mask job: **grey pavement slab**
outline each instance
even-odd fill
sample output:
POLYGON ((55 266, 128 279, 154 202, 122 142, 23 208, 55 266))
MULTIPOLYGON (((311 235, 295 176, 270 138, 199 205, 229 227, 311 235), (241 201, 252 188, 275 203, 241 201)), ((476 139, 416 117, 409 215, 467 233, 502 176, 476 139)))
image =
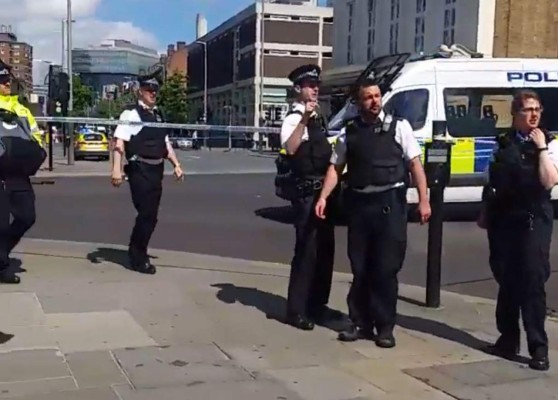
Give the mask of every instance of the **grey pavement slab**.
POLYGON ((502 360, 437 366, 426 368, 405 370, 406 373, 435 388, 457 398, 468 398, 472 400, 493 399, 485 393, 487 388, 520 384, 535 387, 548 380, 549 375, 541 372, 531 370, 524 366, 502 360))
POLYGON ((77 389, 74 379, 70 376, 62 377, 44 379, 27 381, 5 382, 0 383, 0 398, 19 398, 23 396, 29 396, 38 399, 43 399, 48 393, 55 394, 53 398, 57 398, 56 395, 60 392, 68 391, 77 389))
POLYGON ((122 400, 151 400, 155 399, 160 400, 228 400, 306 400, 279 383, 267 380, 257 380, 259 381, 227 382, 216 382, 201 384, 195 384, 187 386, 176 386, 152 389, 147 389, 133 390, 128 387, 120 386, 114 388, 122 400))
POLYGON ((372 398, 386 394, 385 392, 371 384, 342 371, 333 369, 328 367, 314 366, 315 367, 295 368, 272 370, 265 372, 284 384, 289 388, 301 396, 304 400, 334 400, 347 399, 364 396, 372 398))
POLYGON ((0 293, 0 321, 2 321, 2 326, 10 327, 19 326, 26 326, 44 325, 45 319, 44 313, 35 293, 20 293, 14 292, 12 293, 0 293))
POLYGON ((71 376, 70 372, 63 355, 58 350, 25 350, 0 354, 0 382, 8 382, 27 381, 65 377, 71 376))
POLYGON ((66 359, 73 376, 80 388, 98 388, 109 387, 114 384, 121 384, 129 383, 121 370, 112 354, 108 351, 91 351, 93 352, 73 353, 67 355, 66 359))
POLYGON ((120 400, 115 392, 112 388, 108 387, 106 388, 86 389, 58 391, 54 392, 37 394, 35 395, 26 395, 16 398, 19 400, 120 400))
POLYGON ((10 326, 3 328, 5 334, 14 335, 11 339, 4 343, 0 344, 0 353, 4 353, 19 350, 58 349, 58 344, 51 330, 46 325, 38 325, 36 326, 10 326))
POLYGON ((47 323, 57 340, 62 351, 66 353, 87 351, 104 350, 131 347, 151 346, 156 344, 126 310, 116 310, 118 311, 102 312, 58 314, 48 314, 46 318, 47 323))
POLYGON ((229 359, 214 346, 208 345, 189 345, 191 346, 177 347, 133 349, 115 351, 116 358, 135 388, 155 388, 168 385, 193 385, 211 382, 218 382, 252 380, 252 376, 229 359))

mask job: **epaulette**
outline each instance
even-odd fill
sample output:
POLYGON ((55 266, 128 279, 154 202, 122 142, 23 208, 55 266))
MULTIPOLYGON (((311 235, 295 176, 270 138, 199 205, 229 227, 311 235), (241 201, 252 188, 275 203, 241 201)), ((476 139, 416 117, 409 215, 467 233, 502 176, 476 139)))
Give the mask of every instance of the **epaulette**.
POLYGON ((505 132, 507 133, 502 133, 497 136, 496 139, 497 144, 501 147, 505 147, 509 145, 512 141, 510 136, 510 132, 505 132))

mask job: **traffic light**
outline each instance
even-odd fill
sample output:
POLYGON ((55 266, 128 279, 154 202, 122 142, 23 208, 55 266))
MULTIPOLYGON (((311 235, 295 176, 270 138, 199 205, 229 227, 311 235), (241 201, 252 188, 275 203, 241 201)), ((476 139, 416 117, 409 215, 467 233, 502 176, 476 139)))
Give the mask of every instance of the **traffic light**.
POLYGON ((60 66, 50 65, 49 70, 48 110, 50 115, 66 115, 69 98, 69 75, 63 72, 60 66))
POLYGON ((264 110, 264 119, 267 120, 271 120, 271 110, 269 108, 264 110))
POLYGON ((274 120, 279 121, 283 120, 282 119, 282 108, 280 107, 276 107, 274 110, 274 120))

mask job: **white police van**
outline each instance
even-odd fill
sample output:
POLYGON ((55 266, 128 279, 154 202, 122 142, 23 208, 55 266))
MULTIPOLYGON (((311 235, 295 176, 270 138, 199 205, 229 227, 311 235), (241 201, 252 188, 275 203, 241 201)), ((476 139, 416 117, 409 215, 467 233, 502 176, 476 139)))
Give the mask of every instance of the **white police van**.
MULTIPOLYGON (((512 100, 515 90, 524 88, 533 89, 540 95, 545 111, 543 115, 543 126, 558 136, 558 113, 553 110, 558 104, 558 59, 487 58, 469 51, 462 46, 454 45, 449 49, 442 45, 440 54, 411 58, 410 53, 393 55, 374 59, 360 75, 373 77, 382 85, 388 88, 383 97, 385 111, 402 117, 408 120, 421 144, 432 139, 432 121, 445 120, 448 126, 446 138, 454 143, 452 147, 451 169, 452 175, 450 184, 445 193, 445 202, 450 203, 476 203, 480 201, 488 163, 494 148, 496 136, 510 128, 512 120, 510 113, 512 100)), ((354 105, 348 103, 330 119, 330 130, 339 129, 341 122, 356 112, 354 105)), ((418 199, 415 189, 407 191, 409 203, 416 203, 418 199)), ((558 199, 558 188, 552 192, 554 200, 558 199)), ((327 71, 324 75, 324 84, 327 85, 327 71)))

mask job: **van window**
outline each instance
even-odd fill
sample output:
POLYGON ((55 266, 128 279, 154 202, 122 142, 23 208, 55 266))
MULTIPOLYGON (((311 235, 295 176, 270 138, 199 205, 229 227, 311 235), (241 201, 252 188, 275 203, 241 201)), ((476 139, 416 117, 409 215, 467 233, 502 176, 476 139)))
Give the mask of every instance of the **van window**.
MULTIPOLYGON (((456 137, 488 137, 495 136, 508 130, 512 126, 511 105, 516 88, 449 88, 444 90, 444 103, 449 135, 456 137)), ((549 108, 558 101, 558 88, 528 88, 535 90, 541 98, 542 104, 546 109, 542 118, 542 126, 554 133, 558 133, 558 114, 549 112, 549 108)))
POLYGON ((414 90, 404 91, 397 93, 385 104, 383 108, 386 113, 405 119, 410 123, 414 131, 424 128, 427 118, 429 95, 428 89, 416 89, 414 90))

